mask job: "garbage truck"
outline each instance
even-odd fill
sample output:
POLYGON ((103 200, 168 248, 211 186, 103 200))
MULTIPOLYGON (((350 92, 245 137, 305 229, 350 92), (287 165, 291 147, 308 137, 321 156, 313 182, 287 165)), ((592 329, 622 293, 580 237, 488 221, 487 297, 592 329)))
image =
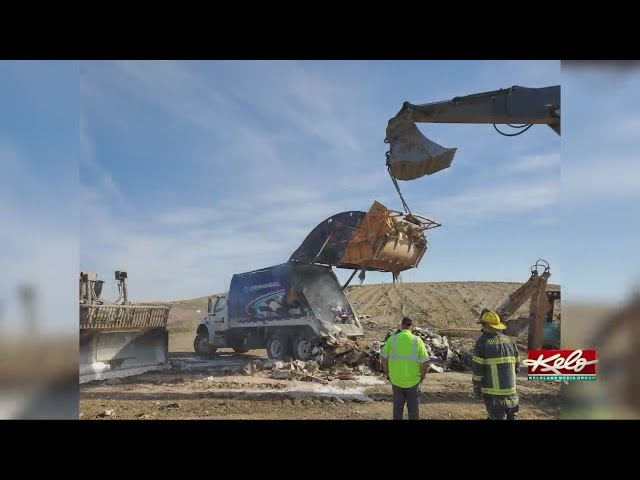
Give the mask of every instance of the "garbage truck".
POLYGON ((198 326, 194 343, 194 350, 198 356, 209 357, 222 348, 230 348, 241 354, 253 349, 266 349, 269 359, 280 360, 292 357, 304 361, 311 358, 314 347, 329 338, 344 335, 350 338, 362 337, 365 333, 355 312, 330 266, 314 264, 302 264, 290 262, 232 276, 228 292, 210 297, 207 314, 198 326))
POLYGON ((243 353, 249 350, 266 348, 269 358, 278 360, 290 357, 305 361, 312 357, 314 347, 340 335, 350 338, 362 337, 364 332, 357 315, 343 291, 359 270, 362 281, 366 271, 391 272, 395 280, 401 272, 418 266, 427 249, 426 230, 439 227, 438 223, 416 214, 406 215, 388 208, 375 201, 369 211, 348 211, 339 213, 324 220, 313 229, 285 263, 233 276, 227 293, 210 297, 207 315, 198 325, 193 350, 200 356, 210 356, 221 348, 232 348, 235 352, 243 353), (332 268, 354 270, 346 283, 341 286, 332 268))

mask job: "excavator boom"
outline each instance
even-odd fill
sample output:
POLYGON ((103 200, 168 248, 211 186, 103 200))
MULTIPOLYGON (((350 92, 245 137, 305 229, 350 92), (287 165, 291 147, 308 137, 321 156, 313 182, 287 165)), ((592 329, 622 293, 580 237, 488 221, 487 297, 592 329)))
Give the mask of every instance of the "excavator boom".
POLYGON ((522 129, 535 125, 547 125, 559 135, 561 134, 560 123, 560 86, 552 86, 540 88, 531 88, 514 86, 509 88, 457 97, 450 100, 420 105, 405 102, 396 116, 389 120, 385 139, 390 145, 387 161, 390 172, 397 180, 410 180, 438 172, 450 166, 457 149, 443 147, 426 138, 417 127, 415 123, 444 123, 509 125, 521 130, 517 133, 504 135, 513 136, 523 133, 522 129))
POLYGON ((528 329, 528 346, 529 350, 539 349, 543 346, 545 334, 544 329, 545 321, 554 310, 553 302, 561 297, 559 292, 547 291, 547 283, 550 276, 550 268, 547 262, 541 259, 531 268, 531 275, 528 281, 511 294, 507 300, 495 310, 507 327, 506 334, 517 338, 528 329), (529 317, 508 320, 513 314, 530 299, 529 317), (541 275, 538 270, 541 266, 544 270, 541 275))

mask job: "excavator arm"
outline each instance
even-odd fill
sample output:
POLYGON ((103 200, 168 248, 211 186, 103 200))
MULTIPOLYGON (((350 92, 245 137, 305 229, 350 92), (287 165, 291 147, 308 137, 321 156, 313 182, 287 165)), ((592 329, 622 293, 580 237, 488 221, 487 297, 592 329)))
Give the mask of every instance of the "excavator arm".
POLYGON ((528 327, 528 344, 530 350, 540 349, 543 342, 543 331, 544 321, 548 313, 553 309, 547 294, 547 282, 551 274, 549 264, 543 260, 538 260, 531 270, 531 275, 528 281, 510 295, 508 299, 495 310, 507 327, 506 333, 511 336, 520 336, 528 327), (505 321, 529 300, 530 304, 529 317, 505 321), (544 269, 541 275, 538 270, 539 266, 544 269))
POLYGON ((443 147, 427 139, 417 127, 415 123, 493 124, 497 131, 507 136, 516 136, 534 125, 547 125, 560 136, 560 86, 552 86, 540 88, 531 88, 514 86, 509 88, 457 97, 450 100, 420 105, 405 102, 396 116, 389 120, 384 141, 390 144, 390 149, 387 155, 387 164, 391 174, 398 180, 410 180, 435 173, 450 166, 457 149, 443 147), (504 124, 517 129, 518 133, 509 134, 501 132, 495 125, 504 124))

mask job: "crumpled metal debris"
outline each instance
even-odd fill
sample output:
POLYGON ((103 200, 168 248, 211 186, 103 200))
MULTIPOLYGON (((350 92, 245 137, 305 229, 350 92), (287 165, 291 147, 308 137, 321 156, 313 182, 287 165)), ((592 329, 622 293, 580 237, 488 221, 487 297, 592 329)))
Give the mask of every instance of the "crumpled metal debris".
POLYGON ((282 379, 318 381, 322 383, 327 383, 327 380, 313 375, 319 371, 320 367, 317 362, 313 360, 305 362, 297 360, 288 363, 280 362, 275 362, 274 366, 271 372, 272 378, 278 379, 282 379))
POLYGON ((473 368, 471 361, 473 353, 471 349, 455 339, 449 340, 446 336, 442 336, 437 333, 431 328, 423 328, 415 327, 413 333, 422 339, 432 359, 432 363, 443 368, 443 371, 453 370, 454 371, 469 371, 473 368))
MULTIPOLYGON (((353 380, 356 375, 379 375, 382 371, 380 352, 388 337, 398 331, 396 330, 388 333, 383 341, 376 341, 367 347, 345 336, 331 336, 324 342, 312 348, 312 360, 305 362, 298 360, 287 362, 269 360, 262 362, 251 362, 249 367, 245 366, 246 371, 271 371, 271 377, 278 379, 314 381, 326 383, 336 379, 353 380)), ((413 333, 423 339, 430 356, 428 372, 441 373, 447 371, 471 371, 472 348, 455 339, 450 340, 429 328, 415 328, 413 333)))
MULTIPOLYGON (((380 358, 380 352, 387 339, 398 330, 388 332, 383 341, 374 343, 366 349, 357 343, 357 340, 351 340, 344 337, 333 338, 321 348, 322 352, 318 356, 316 360, 323 369, 344 365, 355 368, 358 373, 365 375, 373 375, 382 371, 382 366, 380 358)), ((470 371, 472 367, 472 349, 457 340, 450 340, 445 336, 441 336, 431 328, 414 328, 413 333, 421 338, 424 342, 430 355, 430 364, 434 365, 428 371, 440 373, 451 370, 458 371, 470 371)))
POLYGON ((291 371, 289 370, 279 369, 275 369, 273 370, 272 371, 272 378, 277 379, 290 379, 291 377, 291 371))

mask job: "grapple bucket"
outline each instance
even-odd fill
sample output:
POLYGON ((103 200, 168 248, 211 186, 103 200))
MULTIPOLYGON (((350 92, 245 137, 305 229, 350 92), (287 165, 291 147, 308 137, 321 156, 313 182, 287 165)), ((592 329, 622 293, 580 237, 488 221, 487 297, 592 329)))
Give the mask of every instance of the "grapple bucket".
POLYGON ((357 270, 375 270, 397 274, 402 271, 417 267, 427 248, 426 230, 440 226, 441 225, 418 215, 408 215, 388 209, 378 202, 374 202, 369 212, 357 211, 348 211, 337 214, 325 220, 314 228, 291 256, 290 261, 298 263, 316 263, 357 270))
POLYGON ((80 305, 80 383, 118 377, 124 377, 162 368, 168 361, 168 337, 167 324, 170 307, 160 306, 114 305, 80 305))
POLYGON ((395 117, 389 120, 386 133, 386 140, 390 145, 390 150, 388 156, 388 165, 394 177, 399 180, 411 180, 436 173, 450 167, 457 149, 443 147, 425 137, 420 131, 411 118, 411 109, 405 109, 395 117))
POLYGON ((374 202, 371 208, 359 225, 350 240, 341 259, 341 263, 347 265, 354 265, 362 269, 371 269, 396 273, 409 269, 417 267, 427 249, 427 241, 424 231, 441 225, 416 215, 406 215, 396 211, 390 210, 378 202, 374 202))

